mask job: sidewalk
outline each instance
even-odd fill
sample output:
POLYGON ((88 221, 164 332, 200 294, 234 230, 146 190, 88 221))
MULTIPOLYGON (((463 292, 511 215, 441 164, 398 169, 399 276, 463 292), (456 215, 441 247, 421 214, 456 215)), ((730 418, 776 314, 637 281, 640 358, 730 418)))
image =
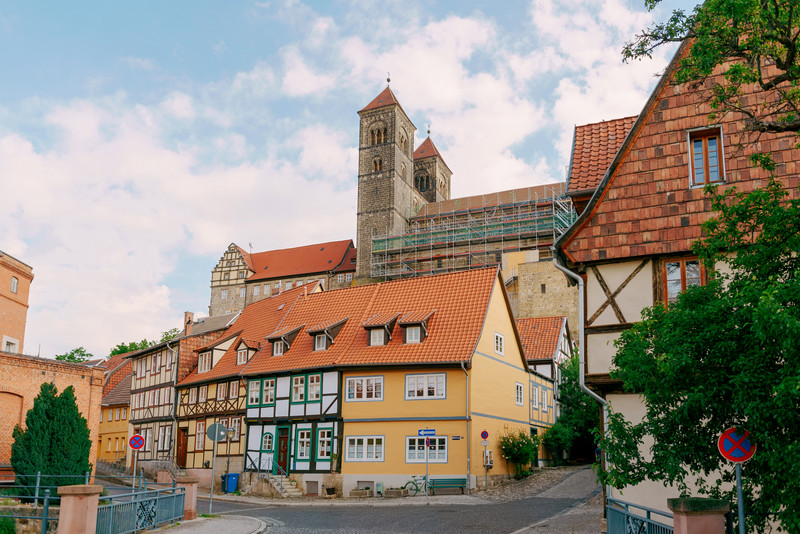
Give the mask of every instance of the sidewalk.
POLYGON ((259 519, 249 517, 229 515, 209 518, 199 517, 194 520, 182 522, 159 529, 159 531, 168 531, 171 533, 183 532, 197 534, 260 534, 266 532, 267 528, 267 524, 259 519))

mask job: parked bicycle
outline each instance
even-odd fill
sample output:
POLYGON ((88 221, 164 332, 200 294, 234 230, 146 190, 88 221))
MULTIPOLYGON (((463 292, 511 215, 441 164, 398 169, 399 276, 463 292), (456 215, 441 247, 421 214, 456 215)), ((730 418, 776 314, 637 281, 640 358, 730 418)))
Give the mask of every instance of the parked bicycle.
POLYGON ((427 493, 428 486, 427 479, 426 475, 412 475, 412 480, 409 481, 402 487, 408 490, 409 495, 417 495, 420 491, 427 493))

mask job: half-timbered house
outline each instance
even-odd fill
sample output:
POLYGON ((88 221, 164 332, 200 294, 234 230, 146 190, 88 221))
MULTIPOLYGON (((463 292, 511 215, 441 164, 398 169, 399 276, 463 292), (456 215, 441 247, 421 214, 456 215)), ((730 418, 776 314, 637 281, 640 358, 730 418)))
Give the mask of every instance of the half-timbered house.
POLYGON ((138 467, 150 474, 162 469, 175 471, 176 396, 174 387, 197 366, 197 348, 206 344, 220 336, 236 316, 209 317, 194 323, 192 313, 186 313, 184 332, 179 336, 130 355, 133 376, 131 386, 129 412, 133 433, 143 435, 145 445, 137 454, 138 467))
MULTIPOLYGON (((684 42, 619 147, 597 136, 607 135, 597 129, 582 142, 583 151, 573 153, 571 180, 595 191, 579 218, 556 242, 557 261, 569 270, 568 275, 583 287, 580 313, 585 339, 577 340, 585 352, 585 382, 610 409, 636 422, 645 412, 639 396, 623 391, 623 385, 610 377, 615 352, 614 341, 640 317, 643 309, 661 301, 668 306, 687 286, 705 284, 705 274, 697 257, 692 254, 692 242, 701 237, 701 224, 711 216, 710 201, 703 192, 707 184, 717 184, 720 190, 733 186, 744 193, 767 183, 767 173, 752 166, 748 158, 756 152, 771 152, 776 165, 775 174, 796 196, 798 183, 797 163, 800 158, 794 135, 761 134, 756 145, 749 142, 742 117, 731 114, 709 119, 713 110, 701 91, 719 81, 713 76, 699 87, 675 83, 672 77, 681 58, 689 51, 690 42, 684 42), (588 159, 611 162, 601 172, 588 159)), ((632 490, 612 491, 610 496, 665 511, 668 497, 678 497, 679 489, 645 481, 632 490)), ((764 98, 763 94, 751 94, 747 98, 764 98)), ((622 129, 627 128, 627 119, 622 119, 622 129)))

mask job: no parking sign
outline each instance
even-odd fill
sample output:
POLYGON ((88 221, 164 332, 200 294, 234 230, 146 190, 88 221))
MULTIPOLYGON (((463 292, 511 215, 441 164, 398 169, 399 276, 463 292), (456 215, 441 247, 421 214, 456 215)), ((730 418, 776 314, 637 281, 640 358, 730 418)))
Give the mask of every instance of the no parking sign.
POLYGON ((133 449, 138 451, 140 449, 144 446, 144 440, 142 436, 138 434, 134 434, 129 441, 129 446, 133 449))

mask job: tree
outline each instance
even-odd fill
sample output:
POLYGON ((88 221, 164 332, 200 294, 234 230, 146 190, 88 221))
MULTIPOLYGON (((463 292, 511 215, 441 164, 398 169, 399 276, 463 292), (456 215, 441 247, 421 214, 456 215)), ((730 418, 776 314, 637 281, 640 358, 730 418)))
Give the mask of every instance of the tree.
POLYGON ((526 476, 530 474, 529 466, 537 456, 539 445, 539 441, 538 437, 532 436, 527 432, 521 429, 516 430, 499 437, 500 449, 507 460, 515 465, 515 476, 520 477, 526 476))
POLYGON ((42 472, 41 485, 51 487, 84 483, 82 478, 56 478, 51 475, 82 475, 92 468, 89 459, 91 443, 86 419, 82 417, 77 407, 73 386, 69 386, 59 395, 56 386, 52 383, 43 383, 31 409, 27 412, 24 429, 17 425, 13 431, 13 442, 11 452, 11 466, 19 477, 19 484, 26 486, 35 485, 37 472, 42 472))
POLYGON ((146 348, 154 344, 146 339, 142 339, 142 340, 138 342, 122 343, 117 344, 109 353, 109 357, 119 354, 122 354, 139 350, 146 348))
MULTIPOLYGON (((755 132, 800 132, 800 39, 800 6, 797 0, 705 0, 690 13, 676 9, 666 22, 658 23, 643 31, 624 47, 623 56, 624 60, 639 59, 651 56, 654 49, 664 44, 682 41, 686 38, 693 38, 694 44, 682 60, 675 74, 676 82, 694 84, 696 89, 705 87, 712 106, 720 116, 732 112, 743 113, 748 130, 755 132), (721 83, 702 84, 721 67, 725 72, 721 83), (753 86, 768 94, 761 94, 748 98, 753 86)), ((652 11, 662 0, 645 0, 645 5, 652 11)))
POLYGON ((642 321, 623 333, 617 344, 613 377, 622 380, 626 390, 642 395, 646 412, 640 424, 627 421, 618 413, 611 413, 608 433, 603 444, 609 461, 608 470, 600 474, 603 482, 619 488, 648 479, 673 483, 686 495, 690 484, 695 483, 700 494, 735 501, 734 469, 716 450, 717 437, 727 428, 736 427, 740 434, 746 430, 757 447, 756 455, 742 467, 748 530, 765 531, 769 518, 776 520, 786 532, 800 532, 800 439, 800 302, 800 200, 789 200, 780 183, 772 179, 765 188, 744 194, 731 188, 721 195, 709 187, 715 217, 704 224, 705 239, 693 245, 707 272, 708 285, 688 288, 668 309, 659 304, 645 311, 642 321), (644 451, 645 435, 653 443, 644 451))
POLYGON ((56 360, 69 362, 80 363, 87 361, 94 358, 92 354, 85 350, 85 348, 81 346, 63 354, 57 355, 55 357, 56 360))
POLYGON ((561 409, 559 419, 542 435, 542 443, 557 460, 563 457, 563 453, 567 452, 570 457, 592 457, 595 447, 593 434, 599 423, 599 410, 598 405, 590 396, 580 389, 579 378, 579 358, 577 354, 573 354, 561 368, 562 372, 562 380, 559 386, 559 398, 561 409))
POLYGON ((172 329, 162 332, 162 335, 160 339, 157 343, 161 343, 166 342, 164 341, 169 341, 178 336, 182 334, 182 330, 178 328, 172 328, 172 329))

